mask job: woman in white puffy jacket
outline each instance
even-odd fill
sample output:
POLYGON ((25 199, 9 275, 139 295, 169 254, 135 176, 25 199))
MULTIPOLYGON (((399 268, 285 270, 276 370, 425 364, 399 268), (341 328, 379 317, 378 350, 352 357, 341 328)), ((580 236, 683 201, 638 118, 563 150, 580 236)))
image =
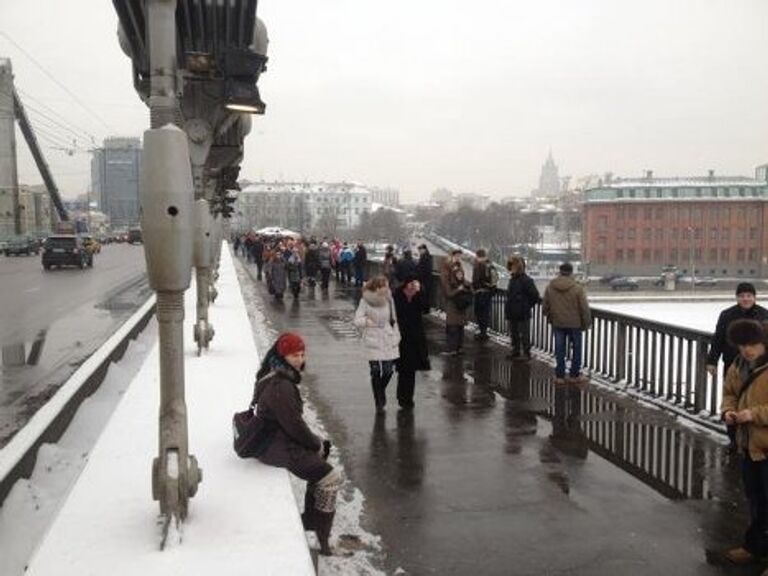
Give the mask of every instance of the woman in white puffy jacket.
POLYGON ((393 374, 395 361, 399 358, 399 347, 400 335, 394 303, 387 279, 383 276, 378 276, 368 281, 364 286, 361 299, 354 318, 354 323, 362 332, 363 341, 369 362, 373 394, 377 414, 383 413, 386 402, 386 387, 393 374))

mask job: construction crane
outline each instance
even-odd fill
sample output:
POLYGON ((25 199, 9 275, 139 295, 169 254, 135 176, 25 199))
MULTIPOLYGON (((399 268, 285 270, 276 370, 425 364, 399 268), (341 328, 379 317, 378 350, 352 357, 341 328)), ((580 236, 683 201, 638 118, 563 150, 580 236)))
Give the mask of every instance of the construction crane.
POLYGON ((51 200, 55 207, 60 221, 65 222, 69 221, 69 215, 62 201, 60 194, 38 142, 15 87, 13 93, 14 112, 20 128, 30 150, 39 171, 43 179, 51 200))

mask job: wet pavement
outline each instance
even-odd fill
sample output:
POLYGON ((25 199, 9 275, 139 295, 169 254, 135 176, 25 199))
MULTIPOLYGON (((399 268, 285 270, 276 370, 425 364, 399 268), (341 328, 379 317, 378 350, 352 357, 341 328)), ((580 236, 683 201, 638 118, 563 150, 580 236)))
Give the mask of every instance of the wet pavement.
POLYGON ((739 542, 747 521, 737 470, 722 441, 678 423, 674 417, 600 386, 554 385, 552 366, 541 358, 528 363, 506 360, 504 347, 494 343, 475 343, 469 335, 464 357, 444 358, 437 353, 445 349, 444 329, 437 318, 427 322, 433 370, 417 376, 416 409, 411 413, 397 410, 393 381, 388 391, 388 413, 375 417, 364 351, 351 321, 358 295, 354 289, 339 289, 328 296, 304 291, 296 302, 288 294, 284 304, 275 304, 262 283, 253 283, 269 321, 276 330, 298 330, 308 341, 308 365, 305 380, 310 398, 339 449, 348 477, 365 494, 365 527, 382 537, 384 552, 381 561, 385 573, 428 574, 536 575, 761 574, 761 566, 741 568, 708 565, 707 550, 721 550, 739 542))
MULTIPOLYGON (((104 275, 96 280, 97 286, 71 296, 69 309, 63 306, 53 314, 53 309, 47 310, 50 315, 45 321, 46 311, 36 311, 36 324, 28 317, 24 322, 4 326, 4 334, 15 334, 24 338, 5 340, 0 348, 0 450, 56 392, 85 360, 105 342, 151 295, 146 274, 129 262, 124 271, 104 275), (79 304, 89 296, 92 300, 79 304)), ((100 269, 86 271, 93 276, 100 274, 100 269)), ((67 297, 67 291, 56 296, 62 300, 67 297)), ((120 264, 116 254, 115 265, 120 264)))

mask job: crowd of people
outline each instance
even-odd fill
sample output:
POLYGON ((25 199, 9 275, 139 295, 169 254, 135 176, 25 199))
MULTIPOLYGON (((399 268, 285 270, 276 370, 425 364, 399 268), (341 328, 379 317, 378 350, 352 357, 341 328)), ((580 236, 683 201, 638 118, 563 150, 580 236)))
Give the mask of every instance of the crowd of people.
MULTIPOLYGON (((257 265, 259 278, 266 277, 270 293, 280 299, 287 286, 297 298, 302 282, 313 288, 319 278, 322 290, 327 290, 332 273, 340 285, 361 287, 360 298, 353 322, 360 329, 368 366, 376 416, 385 413, 387 387, 397 371, 397 400, 401 410, 413 410, 416 372, 431 369, 423 317, 430 309, 433 269, 432 257, 424 244, 420 246, 417 260, 407 248, 399 257, 390 245, 386 250, 379 274, 365 281, 367 253, 362 241, 353 246, 339 240, 301 241, 290 238, 247 237, 235 239, 235 250, 257 265)), ((721 312, 707 359, 707 371, 715 375, 718 361, 722 356, 724 389, 721 413, 742 468, 743 483, 751 518, 742 545, 724 552, 725 560, 741 565, 768 557, 768 333, 768 310, 756 304, 755 285, 743 281, 736 289, 737 304, 721 312)), ((301 396, 298 391, 304 359, 304 344, 299 334, 282 334, 265 358, 254 392, 254 404, 279 423, 283 433, 262 459, 265 463, 285 467, 308 482, 303 519, 306 529, 317 531, 323 553, 331 553, 328 542, 340 477, 326 460, 328 446, 303 424, 301 396)), ((574 279, 571 263, 560 264, 558 276, 548 283, 542 298, 533 280, 526 274, 525 259, 515 254, 506 261, 509 274, 504 310, 510 337, 510 360, 531 360, 531 321, 533 309, 538 303, 552 328, 555 357, 555 384, 582 383, 588 379, 581 371, 582 333, 592 325, 591 313, 583 286, 574 279)), ((463 354, 464 330, 471 308, 477 328, 475 339, 482 343, 488 339, 492 298, 497 292, 498 275, 483 250, 476 251, 470 280, 465 277, 464 252, 455 250, 445 258, 438 273, 443 299, 447 348, 442 355, 453 356, 463 354)))

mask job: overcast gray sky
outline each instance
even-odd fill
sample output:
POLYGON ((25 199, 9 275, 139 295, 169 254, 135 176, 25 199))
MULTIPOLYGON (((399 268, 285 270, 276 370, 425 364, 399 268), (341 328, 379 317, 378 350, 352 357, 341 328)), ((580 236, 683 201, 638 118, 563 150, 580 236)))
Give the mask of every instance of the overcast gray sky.
MULTIPOLYGON (((705 174, 710 167, 719 173, 751 175, 755 165, 768 162, 768 1, 761 0, 419 0, 261 0, 258 12, 270 30, 270 65, 259 86, 268 107, 267 115, 257 119, 248 141, 241 176, 252 179, 349 180, 400 188, 404 200, 424 199, 436 187, 501 196, 526 194, 537 185, 539 169, 551 147, 562 175, 580 176, 611 171, 620 175, 638 175, 647 167, 659 175, 705 174)), ((141 135, 149 116, 132 89, 129 62, 117 46, 113 5, 108 0, 1 0, 0 11, 0 54, 12 58, 18 87, 28 96, 29 105, 101 140, 106 135, 141 135), (8 37, 83 101, 84 108, 36 66, 8 37)), ((49 149, 45 151, 64 195, 75 196, 89 187, 89 155, 49 149)), ((19 143, 21 180, 27 184, 40 181, 23 143, 19 143)), ((68 136, 61 127, 42 125, 52 142, 68 136)))

